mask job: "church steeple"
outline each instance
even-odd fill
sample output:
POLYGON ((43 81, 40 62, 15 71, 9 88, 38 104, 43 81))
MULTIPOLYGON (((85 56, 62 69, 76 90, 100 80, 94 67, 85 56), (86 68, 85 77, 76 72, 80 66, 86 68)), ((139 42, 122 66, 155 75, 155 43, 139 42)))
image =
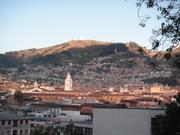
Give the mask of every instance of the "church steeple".
POLYGON ((66 91, 72 91, 73 89, 72 90, 73 83, 70 73, 71 72, 67 72, 67 76, 65 80, 65 84, 64 89, 66 91))

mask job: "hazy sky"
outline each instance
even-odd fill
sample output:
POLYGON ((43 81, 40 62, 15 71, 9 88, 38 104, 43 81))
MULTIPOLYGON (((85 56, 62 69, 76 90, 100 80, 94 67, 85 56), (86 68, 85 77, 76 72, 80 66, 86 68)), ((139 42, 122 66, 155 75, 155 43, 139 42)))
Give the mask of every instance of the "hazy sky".
MULTIPOLYGON (((0 0, 0 54, 8 51, 19 50, 30 48, 35 48, 46 47, 52 45, 58 44, 64 42, 74 39, 91 39, 103 41, 121 42, 125 42, 134 41, 138 43, 143 46, 150 47, 151 46, 148 40, 151 35, 152 28, 157 28, 157 23, 152 20, 148 23, 146 28, 142 28, 138 25, 139 23, 137 15, 136 0, 71 0, 0 0)), ((146 14, 144 10, 141 10, 142 14, 146 14)))

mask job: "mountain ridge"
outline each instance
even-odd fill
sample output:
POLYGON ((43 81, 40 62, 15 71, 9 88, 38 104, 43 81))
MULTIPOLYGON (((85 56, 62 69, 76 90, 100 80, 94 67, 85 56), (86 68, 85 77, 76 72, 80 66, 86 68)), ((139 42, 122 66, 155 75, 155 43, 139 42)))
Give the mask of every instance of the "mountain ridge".
POLYGON ((16 80, 20 80, 22 79, 34 81, 39 80, 42 82, 51 84, 52 83, 63 85, 66 74, 69 70, 71 73, 74 80, 74 87, 79 88, 83 87, 86 88, 88 87, 93 89, 93 87, 98 88, 118 87, 123 84, 141 84, 160 83, 172 85, 179 85, 180 83, 176 74, 178 70, 172 66, 171 61, 164 59, 163 54, 165 52, 158 52, 149 50, 145 48, 141 47, 135 42, 130 42, 126 44, 122 43, 117 43, 101 42, 93 40, 74 40, 62 44, 49 47, 45 48, 24 50, 19 52, 14 52, 8 53, 4 55, 0 55, 0 72, 5 70, 8 76, 16 80))
POLYGON ((94 45, 107 45, 111 43, 99 41, 93 40, 72 40, 64 43, 63 43, 47 47, 41 48, 37 48, 39 49, 34 48, 22 50, 16 51, 6 52, 5 55, 8 54, 14 54, 18 56, 16 57, 24 57, 25 53, 27 53, 25 57, 26 59, 28 56, 32 57, 38 55, 48 55, 58 53, 56 52, 66 51, 73 48, 82 48, 94 45), (32 53, 29 55, 27 54, 32 53))

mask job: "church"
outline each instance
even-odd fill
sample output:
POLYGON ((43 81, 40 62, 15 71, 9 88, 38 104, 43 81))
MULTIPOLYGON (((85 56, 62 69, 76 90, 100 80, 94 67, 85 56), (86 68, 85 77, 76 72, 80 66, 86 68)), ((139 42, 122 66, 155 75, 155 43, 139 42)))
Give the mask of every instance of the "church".
POLYGON ((73 81, 71 77, 70 72, 68 72, 67 75, 66 80, 65 78, 64 89, 66 91, 72 91, 73 90, 72 86, 73 88, 73 81))

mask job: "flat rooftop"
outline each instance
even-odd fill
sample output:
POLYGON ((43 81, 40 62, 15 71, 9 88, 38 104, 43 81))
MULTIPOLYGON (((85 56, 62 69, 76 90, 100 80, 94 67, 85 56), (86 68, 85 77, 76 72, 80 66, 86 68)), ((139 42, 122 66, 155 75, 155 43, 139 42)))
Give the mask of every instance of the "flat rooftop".
POLYGON ((23 116, 22 116, 12 112, 0 112, 0 120, 28 120, 31 118, 23 116))

